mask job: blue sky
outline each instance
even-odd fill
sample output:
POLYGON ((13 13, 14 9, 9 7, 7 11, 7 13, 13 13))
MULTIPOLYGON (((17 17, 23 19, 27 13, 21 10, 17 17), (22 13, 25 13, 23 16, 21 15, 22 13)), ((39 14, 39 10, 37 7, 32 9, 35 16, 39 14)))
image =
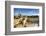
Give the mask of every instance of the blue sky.
POLYGON ((21 15, 25 15, 29 16, 37 14, 39 14, 39 9, 34 9, 30 8, 32 9, 26 8, 14 8, 14 16, 20 13, 21 15))

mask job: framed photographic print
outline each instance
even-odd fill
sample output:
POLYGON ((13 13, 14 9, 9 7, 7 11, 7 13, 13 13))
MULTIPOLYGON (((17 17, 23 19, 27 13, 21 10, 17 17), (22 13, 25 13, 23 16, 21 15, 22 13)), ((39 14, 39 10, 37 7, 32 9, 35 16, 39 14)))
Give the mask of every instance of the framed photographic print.
POLYGON ((6 9, 5 14, 5 23, 6 21, 5 26, 6 30, 5 28, 5 33, 6 35, 10 35, 23 34, 28 34, 33 33, 31 34, 36 33, 43 33, 44 31, 44 3, 40 3, 32 2, 24 2, 12 1, 6 1, 5 4, 5 8, 6 6, 5 11, 6 9))

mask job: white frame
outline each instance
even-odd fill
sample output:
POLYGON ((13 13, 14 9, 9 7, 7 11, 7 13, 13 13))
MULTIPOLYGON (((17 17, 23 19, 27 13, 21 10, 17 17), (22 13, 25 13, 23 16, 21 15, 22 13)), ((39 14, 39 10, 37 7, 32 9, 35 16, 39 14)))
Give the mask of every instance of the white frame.
POLYGON ((11 32, 17 31, 31 31, 38 30, 42 30, 42 6, 29 6, 17 5, 13 5, 9 6, 11 7, 11 32), (32 8, 39 9, 39 12, 41 13, 35 15, 39 15, 39 25, 40 23, 39 27, 35 26, 37 27, 32 27, 20 28, 14 28, 13 24, 14 20, 13 22, 14 18, 13 20, 14 16, 13 17, 14 13, 13 14, 14 10, 13 9, 15 8, 32 8), (20 30, 18 30, 18 29, 19 29, 20 30))

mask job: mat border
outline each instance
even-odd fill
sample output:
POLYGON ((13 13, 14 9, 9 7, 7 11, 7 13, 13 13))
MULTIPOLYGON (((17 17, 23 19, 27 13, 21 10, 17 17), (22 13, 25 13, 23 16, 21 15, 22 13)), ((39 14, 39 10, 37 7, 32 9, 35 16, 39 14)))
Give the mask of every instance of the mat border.
POLYGON ((40 33, 44 33, 45 31, 45 3, 41 3, 31 2, 24 2, 12 1, 5 1, 5 35, 12 35, 25 34, 29 34, 40 33), (32 6, 30 5, 35 6, 42 6, 42 27, 43 25, 42 30, 32 31, 25 31, 13 32, 10 31, 11 27, 10 29, 10 18, 11 18, 10 14, 11 16, 10 11, 10 5, 27 5, 32 6))

